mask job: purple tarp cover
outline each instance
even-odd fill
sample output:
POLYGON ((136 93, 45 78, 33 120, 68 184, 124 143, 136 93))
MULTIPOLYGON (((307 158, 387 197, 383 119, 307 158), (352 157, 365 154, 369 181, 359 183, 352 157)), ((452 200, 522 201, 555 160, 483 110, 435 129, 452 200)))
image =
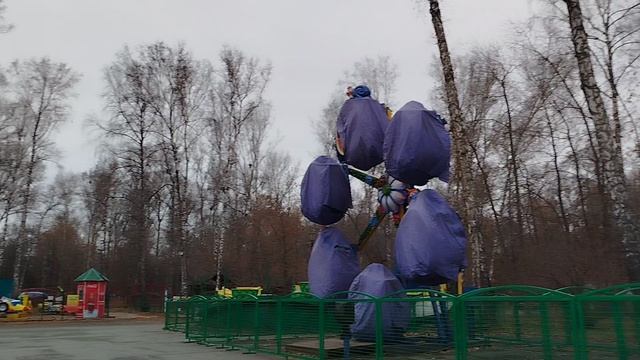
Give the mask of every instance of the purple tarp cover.
POLYGON ((327 225, 335 223, 342 219, 348 209, 352 207, 352 202, 350 186, 347 170, 345 166, 341 164, 335 159, 324 156, 320 156, 313 161, 309 166, 302 181, 301 188, 301 202, 302 212, 306 218, 315 223, 322 225, 327 225))
POLYGON ((337 133, 341 141, 344 145, 344 162, 361 170, 366 171, 379 164, 383 161, 383 146, 385 131, 389 123, 384 107, 377 101, 369 97, 360 97, 347 100, 341 108, 337 121, 336 127, 337 133))
POLYGON ((319 297, 325 297, 336 292, 348 290, 351 283, 360 271, 359 263, 356 249, 352 245, 346 238, 340 230, 329 226, 321 231, 314 243, 308 265, 308 276, 311 293, 319 297))
POLYGON ((466 239, 465 230, 460 218, 443 197, 431 189, 419 192, 410 203, 409 207, 398 228, 395 243, 395 263, 399 276, 411 283, 422 285, 436 285, 451 281, 455 281, 460 270, 466 267, 466 239))
POLYGON ((451 147, 451 142, 448 131, 444 128, 445 122, 436 112, 427 110, 420 102, 410 101, 397 111, 387 129, 384 141, 384 159, 387 172, 395 178, 405 183, 418 186, 426 184, 431 178, 437 177, 444 181, 448 181, 449 175, 449 166, 451 147))
MULTIPOLYGON (((401 283, 396 276, 382 264, 374 263, 366 267, 353 281, 349 289, 350 292, 355 292, 364 293, 376 297, 383 297, 397 293, 404 289, 401 283)), ((382 305, 383 336, 387 339, 400 336, 407 327, 410 319, 410 310, 409 303, 403 302, 387 302, 382 305)), ((375 341, 375 327, 376 317, 375 304, 372 302, 362 301, 355 304, 355 321, 351 328, 352 334, 356 340, 363 341, 375 341)), ((369 297, 355 293, 350 293, 349 298, 356 300, 365 300, 369 297)), ((396 294, 397 297, 404 297, 404 294, 396 294)))

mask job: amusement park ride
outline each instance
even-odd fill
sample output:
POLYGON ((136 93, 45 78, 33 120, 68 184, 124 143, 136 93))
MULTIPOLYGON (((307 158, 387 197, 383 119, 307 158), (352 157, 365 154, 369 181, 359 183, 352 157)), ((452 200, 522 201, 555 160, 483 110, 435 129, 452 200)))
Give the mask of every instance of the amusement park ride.
POLYGON ((323 226, 314 244, 309 263, 308 273, 311 292, 316 296, 325 297, 336 292, 359 291, 369 286, 362 283, 363 278, 380 285, 382 277, 390 281, 389 286, 379 285, 375 296, 385 296, 393 289, 408 289, 427 288, 458 282, 457 292, 461 291, 462 272, 466 265, 466 241, 464 228, 458 215, 435 190, 422 188, 432 179, 437 178, 448 182, 451 144, 445 121, 435 112, 414 101, 407 103, 391 117, 388 110, 372 97, 367 86, 359 86, 348 93, 349 97, 342 107, 336 125, 336 141, 337 159, 324 156, 318 157, 308 167, 301 186, 302 213, 311 221, 323 226), (349 175, 378 190, 377 209, 356 243, 352 243, 333 225, 342 219, 352 204, 349 175), (394 269, 388 269, 380 264, 371 264, 361 272, 356 252, 362 250, 384 218, 390 214, 397 230, 394 248, 394 269), (376 177, 365 172, 384 162, 386 174, 376 177), (379 276, 364 276, 375 267, 379 276))

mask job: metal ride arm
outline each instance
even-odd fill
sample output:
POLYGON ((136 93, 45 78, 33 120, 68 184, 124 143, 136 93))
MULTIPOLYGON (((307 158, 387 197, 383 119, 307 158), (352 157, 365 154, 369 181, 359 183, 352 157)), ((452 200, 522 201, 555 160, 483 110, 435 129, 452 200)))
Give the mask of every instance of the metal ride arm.
MULTIPOLYGON (((375 214, 371 218, 367 226, 361 234, 358 243, 358 248, 362 250, 366 244, 387 214, 387 210, 381 205, 379 205, 376 210, 375 214)), ((379 178, 360 170, 349 166, 348 169, 350 175, 359 180, 372 187, 380 190, 389 184, 386 176, 384 176, 379 178)), ((403 206, 398 213, 393 215, 394 224, 398 226, 405 212, 405 208, 403 206)))
POLYGON ((373 188, 379 189, 386 185, 386 179, 383 177, 379 178, 369 174, 365 172, 349 166, 348 169, 350 175, 359 180, 370 186, 375 187, 373 188))
POLYGON ((373 215, 364 231, 360 235, 358 243, 358 250, 362 250, 377 228, 385 217, 387 213, 383 207, 383 206, 379 205, 374 215, 373 215))
MULTIPOLYGON (((384 208, 380 205, 370 220, 367 226, 361 234, 359 238, 358 245, 359 250, 363 249, 367 242, 371 237, 386 215, 387 214, 384 208)), ((348 168, 350 175, 357 179, 374 188, 379 189, 385 186, 387 182, 384 177, 379 178, 357 169, 350 166, 348 168)))

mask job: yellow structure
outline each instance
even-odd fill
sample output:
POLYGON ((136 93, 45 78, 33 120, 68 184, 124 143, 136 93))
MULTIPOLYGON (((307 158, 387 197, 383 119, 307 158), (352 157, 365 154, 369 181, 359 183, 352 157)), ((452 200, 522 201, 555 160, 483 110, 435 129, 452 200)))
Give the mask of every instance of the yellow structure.
POLYGON ((219 296, 227 298, 231 298, 232 297, 232 293, 231 289, 228 289, 224 287, 221 289, 217 290, 218 297, 219 296))
POLYGON ((31 302, 28 295, 25 294, 20 297, 20 300, 17 300, 4 297, 0 298, 0 313, 9 313, 7 314, 23 313, 27 312, 31 310, 31 302))

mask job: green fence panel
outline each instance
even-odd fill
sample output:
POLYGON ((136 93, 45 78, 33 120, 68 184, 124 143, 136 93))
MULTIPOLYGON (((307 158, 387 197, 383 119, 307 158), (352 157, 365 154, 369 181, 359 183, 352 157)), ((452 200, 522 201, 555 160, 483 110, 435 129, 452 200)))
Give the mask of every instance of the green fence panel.
POLYGON ((577 296, 577 306, 582 320, 579 328, 583 342, 581 351, 582 359, 640 359, 640 284, 625 284, 608 288, 596 290, 577 296))
POLYGON ((211 316, 210 311, 212 307, 211 305, 221 301, 217 298, 197 297, 190 300, 188 305, 189 307, 187 312, 188 316, 187 321, 187 325, 185 328, 185 336, 188 342, 206 343, 209 336, 209 331, 208 322, 211 316))
POLYGON ((206 304, 207 298, 203 296, 196 296, 189 299, 186 303, 186 310, 185 312, 186 316, 184 330, 185 337, 189 342, 193 341, 197 342, 202 339, 204 318, 206 318, 206 304))
POLYGON ((375 338, 377 334, 376 313, 377 299, 369 295, 356 292, 340 292, 329 296, 324 299, 324 317, 321 325, 322 333, 322 358, 374 358, 378 353, 375 338), (356 320, 357 314, 367 314, 369 320, 370 334, 362 335, 352 334, 352 326, 356 320))
POLYGON ((187 319, 186 315, 187 311, 187 300, 176 300, 171 302, 167 306, 167 312, 165 315, 168 319, 165 320, 165 325, 169 331, 173 331, 184 332, 186 327, 187 319))
POLYGON ((287 358, 298 359, 319 359, 324 358, 324 338, 322 325, 326 318, 325 301, 310 294, 304 293, 294 293, 279 300, 281 304, 279 315, 280 315, 279 333, 277 337, 276 349, 278 354, 287 358))
POLYGON ((381 298, 353 292, 341 292, 322 299, 307 293, 296 293, 283 297, 238 296, 231 299, 201 296, 166 302, 164 329, 184 332, 187 340, 207 345, 275 355, 293 359, 441 359, 445 360, 488 359, 640 359, 640 284, 624 284, 597 290, 589 290, 583 287, 572 287, 554 290, 528 286, 504 286, 480 289, 458 296, 431 290, 406 290, 381 298))
POLYGON ((269 297, 265 298, 260 298, 257 305, 257 331, 254 338, 256 351, 261 353, 278 354, 278 331, 280 320, 279 309, 280 301, 276 298, 269 297))
POLYGON ((574 296, 558 291, 528 286, 507 286, 475 290, 458 298, 462 318, 461 322, 464 326, 464 336, 455 344, 460 353, 457 358, 466 359, 504 358, 561 359, 576 359, 574 340, 570 326, 574 321, 572 309, 574 296))
POLYGON ((376 358, 393 359, 425 358, 434 359, 454 359, 456 355, 456 339, 460 336, 460 323, 456 296, 432 290, 408 290, 393 294, 379 300, 380 326, 376 343, 380 351, 376 358))
POLYGON ((227 324, 228 316, 229 300, 222 298, 218 298, 216 299, 211 299, 207 302, 206 317, 204 320, 204 334, 201 342, 206 345, 221 347, 225 346, 228 336, 227 324))
POLYGON ((164 328, 166 330, 173 331, 175 328, 175 324, 176 318, 175 314, 177 305, 175 301, 166 301, 165 304, 165 310, 164 317, 165 315, 164 328))
POLYGON ((233 349, 240 349, 246 352, 255 352, 257 347, 256 337, 258 333, 259 322, 258 305, 258 297, 251 294, 243 294, 227 300, 228 306, 228 316, 229 320, 227 323, 227 340, 226 345, 233 349))

